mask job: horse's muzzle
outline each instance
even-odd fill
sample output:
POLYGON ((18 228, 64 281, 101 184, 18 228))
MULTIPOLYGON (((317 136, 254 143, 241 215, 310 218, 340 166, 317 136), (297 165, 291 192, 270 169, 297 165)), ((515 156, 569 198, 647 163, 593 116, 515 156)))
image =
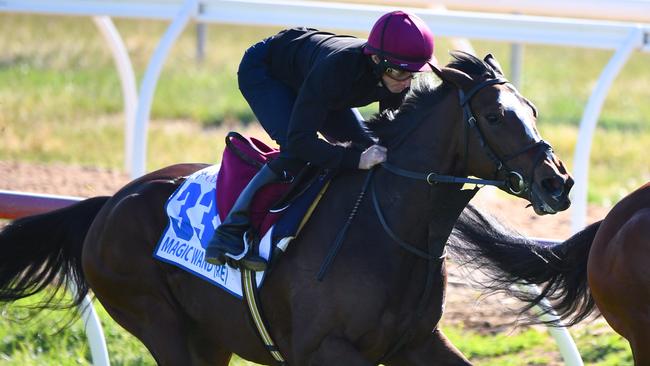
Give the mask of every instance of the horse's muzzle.
POLYGON ((538 182, 533 182, 529 199, 535 211, 538 215, 553 214, 568 209, 570 205, 569 193, 574 183, 573 179, 569 174, 557 175, 543 178, 538 182))

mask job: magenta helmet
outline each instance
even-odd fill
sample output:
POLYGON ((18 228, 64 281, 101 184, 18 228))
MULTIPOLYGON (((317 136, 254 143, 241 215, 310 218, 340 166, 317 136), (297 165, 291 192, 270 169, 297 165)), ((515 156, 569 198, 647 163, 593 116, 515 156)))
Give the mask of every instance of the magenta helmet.
POLYGON ((433 56, 434 46, 434 37, 431 31, 423 20, 415 15, 402 11, 394 11, 384 15, 377 20, 370 33, 364 52, 366 54, 375 54, 384 59, 393 66, 412 72, 423 71, 429 68, 427 62, 437 62, 433 56))

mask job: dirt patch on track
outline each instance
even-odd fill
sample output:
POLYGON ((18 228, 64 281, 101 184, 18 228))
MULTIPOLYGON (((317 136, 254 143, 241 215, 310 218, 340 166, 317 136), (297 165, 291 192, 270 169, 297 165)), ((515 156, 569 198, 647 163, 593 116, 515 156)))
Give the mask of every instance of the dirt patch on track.
POLYGON ((127 174, 103 169, 57 164, 34 164, 0 161, 0 189, 38 193, 86 197, 102 195, 112 195, 130 180, 127 174))

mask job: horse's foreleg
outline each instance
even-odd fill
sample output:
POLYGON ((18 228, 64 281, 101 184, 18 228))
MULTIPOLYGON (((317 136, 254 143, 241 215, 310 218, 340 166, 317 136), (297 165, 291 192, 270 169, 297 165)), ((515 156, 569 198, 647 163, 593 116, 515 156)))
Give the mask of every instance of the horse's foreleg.
POLYGON ((471 363, 462 354, 458 349, 457 350, 438 328, 437 330, 423 338, 415 340, 407 345, 393 357, 384 363, 388 366, 471 366, 471 363))
POLYGON ((628 340, 630 344, 632 351, 635 366, 646 366, 650 365, 650 349, 647 348, 650 343, 650 328, 648 328, 649 324, 646 322, 640 322, 639 326, 633 330, 633 334, 628 340))
POLYGON ((301 362, 298 364, 305 364, 311 366, 324 366, 335 365, 358 366, 374 366, 373 363, 365 359, 361 353, 348 341, 338 337, 328 336, 321 342, 319 347, 316 351, 306 358, 305 362, 301 362))

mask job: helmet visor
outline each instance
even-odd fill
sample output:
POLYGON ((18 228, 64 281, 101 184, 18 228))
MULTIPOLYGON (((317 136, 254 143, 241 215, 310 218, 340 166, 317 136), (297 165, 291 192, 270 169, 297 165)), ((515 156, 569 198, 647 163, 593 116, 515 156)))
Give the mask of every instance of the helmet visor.
POLYGON ((429 60, 415 61, 410 61, 399 59, 390 55, 386 55, 385 57, 388 62, 397 68, 411 72, 432 71, 428 63, 438 64, 437 60, 433 54, 429 60))

